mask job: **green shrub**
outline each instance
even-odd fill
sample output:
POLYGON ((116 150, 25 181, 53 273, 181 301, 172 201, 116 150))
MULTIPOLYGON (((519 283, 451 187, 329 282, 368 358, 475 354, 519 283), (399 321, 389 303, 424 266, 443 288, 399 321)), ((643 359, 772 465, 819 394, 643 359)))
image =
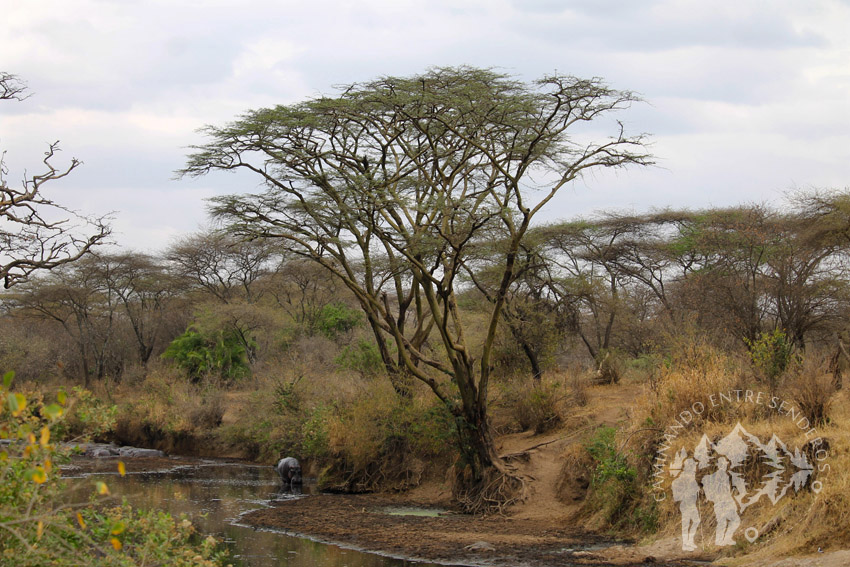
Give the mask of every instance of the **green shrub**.
POLYGON ((379 374, 384 370, 384 365, 378 347, 372 342, 365 340, 360 340, 353 346, 348 346, 344 347, 341 353, 334 359, 334 363, 341 368, 352 370, 357 372, 364 376, 375 376, 379 374))
POLYGON ((639 492, 637 488, 637 471, 619 451, 616 442, 616 429, 612 427, 603 427, 598 429, 593 437, 585 446, 594 463, 595 468, 593 473, 588 501, 589 505, 600 514, 605 525, 614 526, 631 525, 646 529, 658 523, 651 518, 655 517, 654 511, 641 509, 639 514, 635 511, 639 509, 639 492))
POLYGON ((745 339, 750 351, 750 356, 754 366, 758 369, 767 380, 773 390, 776 386, 779 377, 788 367, 793 357, 793 345, 781 329, 775 329, 772 333, 763 332, 753 341, 745 339))
POLYGON ((363 314, 360 310, 352 308, 341 302, 334 302, 325 305, 319 313, 316 322, 316 330, 331 340, 336 339, 339 335, 357 328, 363 324, 363 314))
POLYGON ((209 374, 215 374, 226 380, 231 381, 244 377, 250 373, 245 346, 232 331, 219 330, 211 333, 203 333, 191 326, 186 332, 172 341, 163 354, 163 358, 173 360, 194 382, 209 374))
POLYGON ((625 457, 618 452, 615 439, 617 431, 614 427, 601 427, 586 446, 588 452, 596 463, 596 469, 593 481, 596 485, 602 485, 610 479, 629 482, 636 478, 636 470, 630 466, 625 457))

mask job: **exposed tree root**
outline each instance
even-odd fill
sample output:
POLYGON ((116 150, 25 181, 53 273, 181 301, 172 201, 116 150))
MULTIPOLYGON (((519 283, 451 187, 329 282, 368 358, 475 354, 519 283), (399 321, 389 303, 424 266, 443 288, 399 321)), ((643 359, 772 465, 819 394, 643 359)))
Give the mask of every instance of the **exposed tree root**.
POLYGON ((472 478, 468 467, 463 471, 454 475, 453 494, 455 500, 464 512, 473 514, 496 513, 502 513, 509 507, 524 500, 527 496, 527 486, 524 478, 504 467, 493 466, 485 469, 482 478, 477 480, 472 478))

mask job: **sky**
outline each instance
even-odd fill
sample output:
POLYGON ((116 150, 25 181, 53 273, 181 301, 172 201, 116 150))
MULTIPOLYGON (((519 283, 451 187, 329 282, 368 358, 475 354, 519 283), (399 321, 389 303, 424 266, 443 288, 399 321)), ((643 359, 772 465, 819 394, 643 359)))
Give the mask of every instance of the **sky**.
POLYGON ((387 75, 411 75, 433 66, 462 65, 495 68, 528 81, 553 72, 585 77, 602 77, 611 87, 639 92, 645 101, 618 116, 632 133, 650 133, 657 166, 588 175, 563 190, 545 211, 543 220, 572 219, 602 210, 641 211, 669 206, 698 209, 758 202, 779 203, 788 191, 850 188, 850 0, 668 0, 633 2, 614 0, 440 0, 288 1, 0 0, 0 71, 16 74, 27 83, 32 96, 22 102, 0 102, 0 139, 10 183, 37 172, 47 144, 61 140, 60 165, 75 157, 85 163, 68 177, 43 187, 50 198, 86 214, 113 213, 114 240, 119 246, 155 253, 207 223, 205 199, 215 195, 258 191, 258 181, 246 175, 216 173, 197 179, 174 179, 192 145, 205 141, 197 130, 207 124, 222 125, 247 110, 335 94, 335 87, 387 75))

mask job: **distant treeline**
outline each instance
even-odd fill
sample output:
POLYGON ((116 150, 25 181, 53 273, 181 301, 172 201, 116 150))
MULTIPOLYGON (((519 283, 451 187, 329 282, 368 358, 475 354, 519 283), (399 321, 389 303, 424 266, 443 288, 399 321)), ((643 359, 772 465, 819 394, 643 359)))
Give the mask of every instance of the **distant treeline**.
MULTIPOLYGON (((780 329, 797 350, 818 344, 840 353, 850 301, 850 192, 802 194, 780 208, 758 205, 696 211, 665 210, 641 215, 606 213, 593 218, 536 227, 523 244, 518 277, 510 290, 496 358, 503 371, 527 372, 536 378, 560 360, 583 357, 601 368, 612 351, 635 357, 656 352, 674 332, 701 332, 728 349, 753 345, 762 334, 780 329)), ((281 355, 299 337, 317 335, 333 338, 363 324, 355 302, 323 267, 294 255, 277 240, 242 241, 219 232, 209 231, 186 237, 158 256, 133 253, 93 254, 20 285, 3 295, 4 331, 0 345, 3 367, 18 369, 19 376, 34 379, 59 372, 81 384, 106 377, 120 379, 125 370, 143 368, 164 353, 193 378, 209 372, 236 379, 261 360, 281 355)), ((476 243, 476 260, 469 263, 462 307, 472 312, 492 300, 494 267, 488 259, 498 257, 499 239, 476 243)), ((371 339, 358 348, 369 354, 371 339)))

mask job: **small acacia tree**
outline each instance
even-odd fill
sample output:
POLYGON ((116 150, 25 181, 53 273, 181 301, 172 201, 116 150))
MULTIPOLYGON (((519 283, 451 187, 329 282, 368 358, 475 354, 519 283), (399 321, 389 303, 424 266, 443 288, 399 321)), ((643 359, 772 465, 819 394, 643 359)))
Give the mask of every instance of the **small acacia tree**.
MULTIPOLYGON (((110 230, 105 217, 89 218, 75 212, 45 196, 44 185, 67 176, 82 163, 74 158, 64 170, 58 168, 52 163, 59 148, 57 143, 50 144, 43 160, 44 168, 43 173, 25 177, 20 188, 13 187, 7 181, 8 170, 4 160, 4 154, 0 154, 0 276, 6 289, 20 282, 26 281, 33 272, 53 268, 77 260, 110 236, 110 230)), ((26 86, 14 75, 0 71, 0 101, 25 99, 26 86)))
POLYGON ((247 169, 257 174, 267 185, 266 193, 215 198, 212 212, 242 236, 284 238, 292 252, 321 264, 341 281, 360 302, 396 389, 403 393, 405 381, 412 377, 426 383, 455 417, 460 455, 454 497, 471 512, 515 499, 523 483, 496 453, 489 423, 487 405, 493 343, 509 289, 515 278, 518 251, 534 216, 567 184, 587 170, 650 163, 642 136, 627 136, 621 123, 615 123, 612 137, 599 141, 571 134, 576 127, 627 107, 638 98, 631 92, 611 89, 600 80, 551 75, 529 84, 490 70, 463 67, 434 69, 411 77, 388 77, 349 86, 338 96, 247 112, 232 124, 204 129, 209 142, 195 148, 182 175, 200 176, 214 170, 247 169), (481 345, 471 343, 455 296, 477 241, 495 238, 502 242, 500 268, 481 345), (396 360, 388 346, 395 342, 396 360))

